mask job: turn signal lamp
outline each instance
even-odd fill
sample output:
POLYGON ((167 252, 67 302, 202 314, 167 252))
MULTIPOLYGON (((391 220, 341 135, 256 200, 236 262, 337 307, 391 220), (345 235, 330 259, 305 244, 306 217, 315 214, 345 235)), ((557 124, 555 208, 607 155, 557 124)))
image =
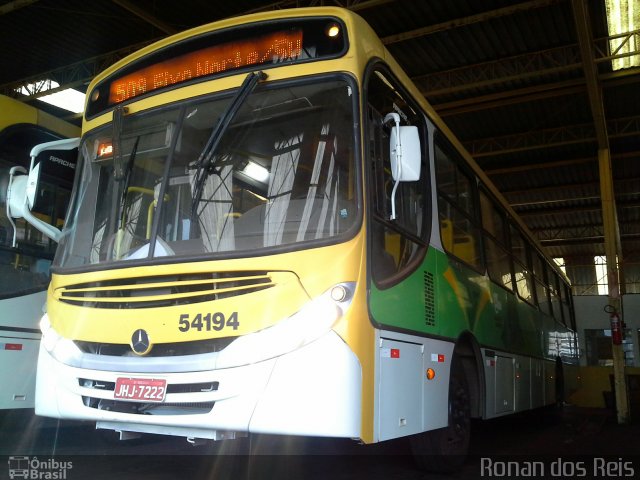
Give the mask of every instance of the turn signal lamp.
POLYGON ((430 368, 426 370, 426 377, 428 380, 432 380, 435 378, 436 374, 434 369, 430 368))

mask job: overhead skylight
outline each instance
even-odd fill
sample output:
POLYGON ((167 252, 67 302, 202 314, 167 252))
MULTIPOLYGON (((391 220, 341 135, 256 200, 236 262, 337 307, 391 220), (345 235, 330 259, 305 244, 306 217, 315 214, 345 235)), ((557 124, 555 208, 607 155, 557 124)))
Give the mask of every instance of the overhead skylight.
POLYGON ((566 268, 565 259, 562 257, 554 257, 553 259, 556 264, 566 276, 566 268))
POLYGON ((636 30, 640 28, 640 0, 605 0, 608 26, 609 36, 621 35, 620 37, 610 40, 610 47, 611 51, 614 56, 622 56, 612 60, 612 66, 613 70, 618 70, 627 68, 640 66, 640 54, 636 53, 640 50, 640 33, 631 34, 636 30))
MULTIPOLYGON (((85 94, 73 89, 69 88, 47 95, 39 97, 38 100, 75 113, 79 113, 84 110, 85 94)), ((36 93, 40 93, 60 87, 58 83, 53 80, 46 79, 35 84, 29 84, 18 89, 20 93, 30 96, 36 93)))

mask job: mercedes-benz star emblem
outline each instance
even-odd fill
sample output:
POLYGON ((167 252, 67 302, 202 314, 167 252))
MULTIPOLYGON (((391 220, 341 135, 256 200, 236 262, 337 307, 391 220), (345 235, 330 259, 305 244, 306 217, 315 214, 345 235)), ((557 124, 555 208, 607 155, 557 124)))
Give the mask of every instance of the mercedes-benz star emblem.
POLYGON ((148 333, 143 329, 139 329, 134 332, 132 336, 130 345, 134 353, 138 355, 145 355, 149 353, 152 347, 149 337, 148 333))

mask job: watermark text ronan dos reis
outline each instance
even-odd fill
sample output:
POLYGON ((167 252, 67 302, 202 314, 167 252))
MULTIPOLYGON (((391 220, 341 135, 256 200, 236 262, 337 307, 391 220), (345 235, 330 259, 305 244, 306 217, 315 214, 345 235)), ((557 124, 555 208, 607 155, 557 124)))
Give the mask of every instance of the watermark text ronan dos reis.
POLYGON ((516 461, 500 461, 485 457, 481 459, 481 477, 499 478, 503 477, 512 478, 578 478, 582 477, 599 478, 616 478, 635 477, 636 471, 633 462, 622 458, 607 458, 595 457, 591 459, 571 460, 560 458, 548 461, 528 461, 524 460, 516 461))

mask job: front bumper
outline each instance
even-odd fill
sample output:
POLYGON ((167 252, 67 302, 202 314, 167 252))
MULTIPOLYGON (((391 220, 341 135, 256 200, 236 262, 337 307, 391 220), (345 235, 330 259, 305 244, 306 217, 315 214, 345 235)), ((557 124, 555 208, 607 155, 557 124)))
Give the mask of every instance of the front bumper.
MULTIPOLYGON (((336 333, 331 331, 319 339, 297 350, 269 360, 232 368, 172 373, 135 371, 128 367, 126 372, 71 367, 56 360, 40 345, 36 386, 36 414, 57 418, 97 421, 98 427, 127 432, 140 432, 215 439, 224 438, 229 432, 360 438, 362 376, 360 363, 355 355, 336 333), (143 405, 115 400, 112 386, 119 377, 166 379, 169 390, 163 403, 143 405), (215 385, 200 392, 199 385, 215 385)), ((132 363, 146 360, 132 357, 132 363)))

